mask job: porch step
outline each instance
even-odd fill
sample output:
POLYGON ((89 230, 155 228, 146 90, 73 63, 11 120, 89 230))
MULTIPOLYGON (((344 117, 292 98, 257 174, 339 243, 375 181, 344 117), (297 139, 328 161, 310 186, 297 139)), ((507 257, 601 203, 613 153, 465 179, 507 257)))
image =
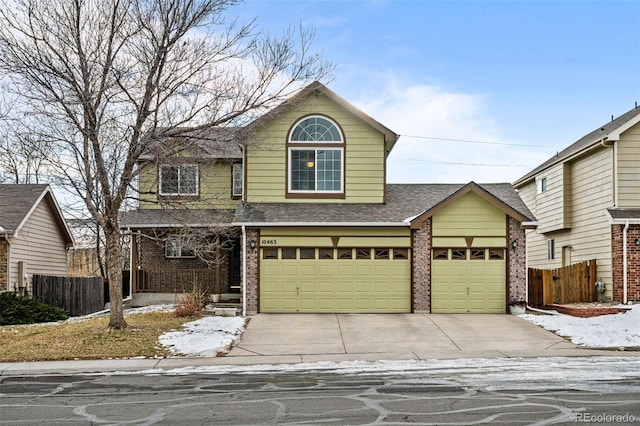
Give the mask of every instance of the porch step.
POLYGON ((204 312, 203 310, 203 315, 212 316, 228 316, 226 317, 235 316, 240 316, 242 313, 242 307, 240 304, 232 303, 216 303, 216 304, 208 306, 204 312))

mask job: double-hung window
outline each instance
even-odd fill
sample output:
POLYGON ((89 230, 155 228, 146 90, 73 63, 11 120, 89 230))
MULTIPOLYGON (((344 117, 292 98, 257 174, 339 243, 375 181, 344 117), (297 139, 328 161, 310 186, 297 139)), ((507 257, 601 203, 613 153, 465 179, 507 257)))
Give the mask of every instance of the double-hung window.
POLYGON ((198 195, 198 169, 197 165, 189 164, 184 164, 178 165, 173 164, 169 165, 160 165, 160 195, 169 196, 193 196, 198 195))
POLYGON ((334 122, 324 116, 310 116, 299 121, 293 127, 288 140, 288 158, 289 172, 288 191, 289 195, 296 194, 344 194, 344 141, 341 131, 334 122))

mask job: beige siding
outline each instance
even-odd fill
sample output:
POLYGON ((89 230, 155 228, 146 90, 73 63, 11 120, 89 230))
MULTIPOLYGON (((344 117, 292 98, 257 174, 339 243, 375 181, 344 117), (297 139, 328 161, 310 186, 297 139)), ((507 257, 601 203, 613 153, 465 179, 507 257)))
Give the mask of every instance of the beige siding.
POLYGON ((468 193, 450 205, 444 208, 433 216, 433 236, 434 240, 444 237, 501 237, 506 236, 506 214, 479 196, 473 193, 468 193))
MULTIPOLYGON (((608 214, 606 209, 612 207, 613 192, 612 153, 610 148, 594 151, 588 155, 575 160, 566 166, 568 179, 571 190, 566 197, 571 228, 560 231, 544 233, 540 230, 545 228, 541 226, 537 231, 531 231, 527 233, 528 255, 528 267, 553 268, 563 266, 563 249, 566 257, 565 263, 575 263, 596 258, 598 266, 598 275, 606 282, 611 282, 611 232, 608 214), (554 239, 555 249, 555 259, 548 259, 547 244, 550 239, 554 239)), ((544 220, 536 215, 540 208, 540 199, 534 209, 531 203, 532 191, 530 184, 520 189, 520 194, 540 221, 544 220)))
POLYGON ((536 187, 536 206, 534 214, 538 219, 540 223, 539 232, 550 232, 560 230, 568 227, 566 197, 568 181, 568 172, 564 164, 559 164, 550 168, 536 177, 536 182, 543 178, 546 179, 547 190, 539 193, 536 187))
MULTIPOLYGON (((216 161, 212 160, 199 165, 199 196, 197 201, 187 201, 181 202, 181 206, 188 208, 210 209, 214 208, 229 209, 234 209, 239 201, 232 198, 232 166, 229 161, 221 160, 216 161)), ((163 208, 162 204, 158 202, 158 168, 155 164, 142 169, 139 177, 141 195, 140 208, 145 209, 163 208)))
POLYGON ((618 169, 619 207, 626 208, 640 208, 640 124, 636 124, 635 126, 623 133, 618 144, 618 169))
MULTIPOLYGON (((67 272, 67 256, 65 242, 63 235, 56 221, 52 210, 46 201, 42 201, 36 208, 17 236, 10 239, 10 266, 11 286, 13 290, 19 281, 18 270, 18 262, 24 262, 26 275, 30 276, 34 274, 65 276, 67 272)), ((28 285, 30 286, 30 279, 28 285)))
POLYGON ((305 101, 270 122, 255 135, 253 145, 248 149, 246 186, 248 202, 336 202, 336 199, 306 199, 302 198, 286 199, 287 183, 287 160, 286 139, 291 126, 303 116, 317 113, 327 115, 339 125, 345 137, 345 200, 340 202, 355 203, 376 203, 383 202, 385 160, 383 135, 375 130, 324 95, 308 97, 305 101))

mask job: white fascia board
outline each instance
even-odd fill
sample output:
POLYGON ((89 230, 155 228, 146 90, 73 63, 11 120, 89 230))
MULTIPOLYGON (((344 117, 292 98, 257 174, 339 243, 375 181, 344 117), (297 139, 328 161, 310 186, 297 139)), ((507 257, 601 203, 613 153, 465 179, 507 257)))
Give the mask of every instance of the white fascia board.
POLYGON ((623 218, 613 219, 613 217, 610 221, 611 224, 621 225, 630 224, 640 224, 640 217, 636 218, 631 218, 621 219, 623 218))
POLYGON ((234 226, 261 227, 328 227, 402 227, 406 227, 409 225, 404 222, 235 222, 231 224, 234 226))

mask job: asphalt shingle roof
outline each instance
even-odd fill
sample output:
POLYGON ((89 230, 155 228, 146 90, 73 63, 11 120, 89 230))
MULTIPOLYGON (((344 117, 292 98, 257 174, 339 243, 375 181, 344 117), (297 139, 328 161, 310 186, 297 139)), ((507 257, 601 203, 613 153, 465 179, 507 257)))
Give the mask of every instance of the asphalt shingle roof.
POLYGON ((0 227, 3 232, 15 232, 25 218, 48 185, 44 184, 0 184, 0 227))
POLYGON ((233 222, 234 210, 198 209, 140 209, 121 212, 119 220, 121 228, 177 227, 184 226, 195 227, 218 226, 228 226, 233 222))
MULTIPOLYGON (((389 184, 387 188, 387 200, 386 204, 376 203, 359 204, 341 203, 255 203, 239 205, 235 212, 226 210, 146 209, 124 212, 121 216, 121 226, 134 228, 143 227, 206 226, 213 224, 249 223, 256 224, 333 224, 339 223, 364 224, 398 224, 407 223, 417 216, 432 209, 453 195, 468 184, 389 184)), ((509 183, 477 184, 501 202, 531 221, 536 219, 509 183)))
POLYGON ((619 209, 613 208, 607 210, 613 219, 619 219, 626 220, 624 219, 635 220, 640 219, 640 208, 630 209, 619 209))
POLYGON ((518 185, 530 179, 540 172, 551 166, 559 163, 590 146, 600 141, 626 124, 640 116, 640 107, 636 107, 613 120, 601 126, 596 129, 561 151, 522 177, 515 181, 514 185, 518 185))
MULTIPOLYGON (((239 223, 363 223, 398 223, 407 222, 411 219, 435 207, 467 185, 465 184, 388 184, 386 204, 312 203, 279 203, 247 204, 237 207, 235 221, 239 223)), ((535 218, 514 189, 509 183, 478 184, 477 185, 511 208, 533 221, 535 218)))

